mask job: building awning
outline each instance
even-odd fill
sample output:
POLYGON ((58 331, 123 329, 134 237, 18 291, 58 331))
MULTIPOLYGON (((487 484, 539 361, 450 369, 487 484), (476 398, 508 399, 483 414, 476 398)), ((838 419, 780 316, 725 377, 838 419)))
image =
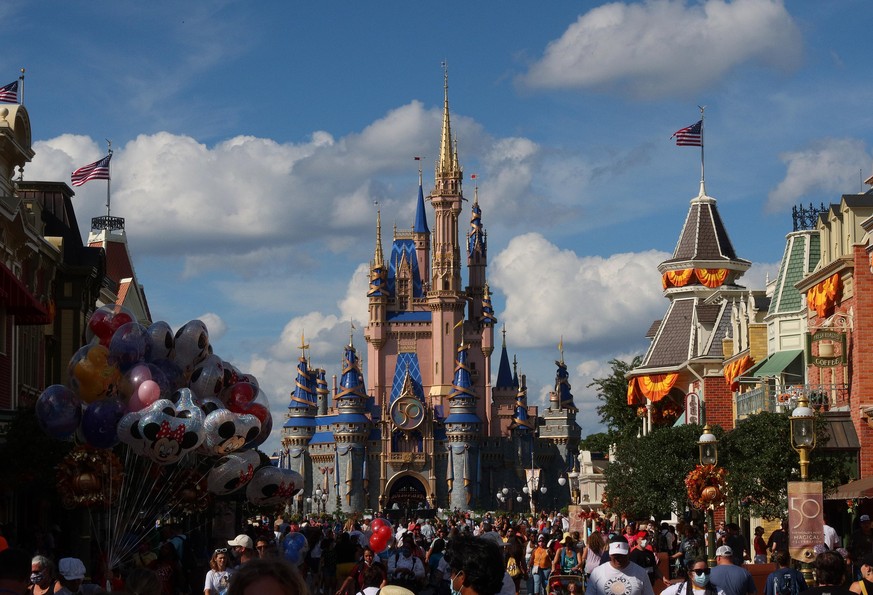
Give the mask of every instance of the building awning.
POLYGON ((757 365, 751 368, 741 376, 745 377, 769 378, 778 376, 788 368, 803 355, 803 350, 786 350, 773 353, 757 365))
POLYGON ((859 480, 855 480, 838 487, 834 492, 826 496, 826 500, 846 500, 858 498, 869 498, 873 497, 873 477, 868 477, 859 480))
POLYGON ((7 312, 15 317, 15 325, 43 325, 51 323, 52 318, 47 309, 35 298, 27 287, 14 274, 4 263, 0 262, 0 301, 5 307, 7 312))
POLYGON ((827 450, 860 450, 860 442, 849 411, 831 411, 823 414, 822 419, 827 424, 827 428, 830 439, 823 448, 827 450))

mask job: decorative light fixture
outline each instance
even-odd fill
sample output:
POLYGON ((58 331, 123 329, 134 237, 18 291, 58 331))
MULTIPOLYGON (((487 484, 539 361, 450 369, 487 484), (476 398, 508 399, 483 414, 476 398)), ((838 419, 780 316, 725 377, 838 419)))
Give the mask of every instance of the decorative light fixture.
POLYGON ((562 475, 557 480, 559 485, 562 486, 566 485, 567 481, 566 477, 562 475))
POLYGON ((703 433, 698 441, 699 449, 699 459, 701 465, 716 465, 718 461, 718 440, 711 431, 710 425, 704 425, 703 433))
POLYGON ((809 398, 803 391, 798 398, 798 405, 792 412, 790 418, 791 442, 792 448, 799 453, 801 481, 808 481, 809 453, 816 446, 815 423, 814 412, 809 406, 809 398))

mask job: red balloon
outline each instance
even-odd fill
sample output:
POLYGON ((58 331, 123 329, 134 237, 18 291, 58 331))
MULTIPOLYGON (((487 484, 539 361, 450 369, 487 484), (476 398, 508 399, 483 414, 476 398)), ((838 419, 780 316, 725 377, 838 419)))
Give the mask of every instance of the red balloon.
POLYGON ((389 525, 386 524, 381 526, 375 531, 375 535, 377 535, 381 538, 385 540, 386 544, 393 536, 393 528, 389 525))
POLYGON ((375 531, 380 527, 385 525, 388 523, 381 518, 374 518, 370 525, 372 530, 375 531))
POLYGON ((87 324, 88 330, 93 336, 97 337, 101 345, 108 347, 115 331, 125 324, 135 321, 128 311, 119 309, 112 306, 104 306, 94 311, 87 324))
POLYGON ((387 541, 381 539, 378 534, 374 534, 370 537, 369 544, 374 553, 381 553, 385 549, 387 545, 387 541))
POLYGON ((236 413, 241 414, 251 412, 246 410, 248 410, 257 397, 259 392, 258 387, 252 384, 244 382, 239 382, 226 389, 227 393, 225 401, 227 408, 236 413))
MULTIPOLYGON (((244 412, 252 415, 258 418, 262 426, 265 424, 270 414, 268 409, 261 404, 255 403, 248 407, 244 412)), ((236 412, 239 414, 243 412, 236 412)))

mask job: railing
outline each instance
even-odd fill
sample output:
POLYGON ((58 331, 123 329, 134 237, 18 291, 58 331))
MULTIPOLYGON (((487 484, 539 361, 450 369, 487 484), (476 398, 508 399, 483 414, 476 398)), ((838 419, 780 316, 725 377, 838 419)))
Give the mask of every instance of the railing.
POLYGON ((756 387, 736 396, 736 415, 738 420, 762 411, 774 412, 791 411, 797 406, 798 397, 804 393, 809 397, 811 407, 826 411, 832 408, 845 406, 849 404, 849 387, 845 384, 822 384, 782 385, 771 386, 765 382, 756 387))

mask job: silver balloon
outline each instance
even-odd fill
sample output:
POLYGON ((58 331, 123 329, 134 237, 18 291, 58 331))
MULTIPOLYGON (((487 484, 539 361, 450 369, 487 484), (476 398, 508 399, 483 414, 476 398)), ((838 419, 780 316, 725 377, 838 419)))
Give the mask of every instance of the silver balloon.
POLYGON ((172 359, 174 355, 174 349, 175 343, 173 331, 168 323, 164 321, 157 321, 148 327, 147 332, 151 345, 150 361, 165 359, 172 359))
POLYGON ((261 463, 259 454, 254 449, 235 453, 222 457, 210 471, 207 477, 207 488, 209 492, 218 495, 226 495, 238 490, 247 485, 253 477, 256 470, 261 463))
POLYGON ((272 505, 290 501, 293 496, 302 489, 303 485, 302 475, 294 471, 271 466, 266 466, 257 470, 252 480, 246 487, 246 494, 248 501, 255 505, 272 505))
POLYGON ((224 364, 219 356, 212 354, 209 355, 195 367, 190 377, 189 386, 196 397, 201 400, 208 397, 217 397, 225 387, 224 382, 226 373, 224 364))
POLYGON ((171 402, 172 408, 157 409, 157 405, 167 400, 160 400, 146 410, 139 423, 139 430, 144 438, 144 455, 159 464, 168 464, 176 462, 189 452, 195 449, 204 441, 204 413, 194 402, 190 389, 181 389, 174 394, 175 404, 171 402))
POLYGON ((261 424, 256 416, 248 414, 237 414, 227 409, 218 409, 207 415, 204 423, 205 431, 205 441, 199 452, 209 455, 225 455, 241 449, 247 443, 259 435, 261 424))
POLYGON ((174 361, 183 371, 186 378, 190 377, 196 365, 204 360, 209 354, 209 340, 208 331, 205 324, 199 320, 192 320, 187 323, 176 332, 175 339, 175 354, 174 361))

